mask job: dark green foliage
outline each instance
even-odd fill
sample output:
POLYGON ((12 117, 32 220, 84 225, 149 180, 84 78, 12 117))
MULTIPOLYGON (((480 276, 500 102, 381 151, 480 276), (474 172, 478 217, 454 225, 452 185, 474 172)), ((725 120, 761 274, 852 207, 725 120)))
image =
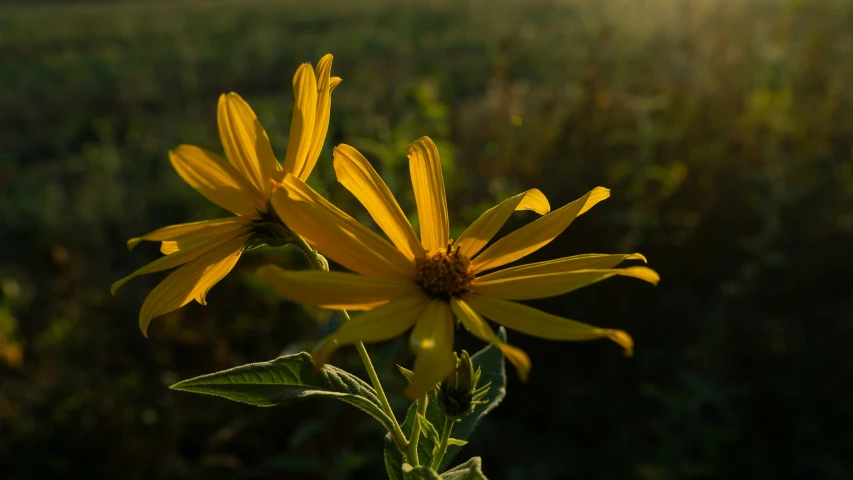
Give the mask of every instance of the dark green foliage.
MULTIPOLYGON (((502 401, 506 395, 506 379, 504 354, 493 345, 488 345, 470 358, 473 370, 480 370, 480 384, 491 386, 480 399, 474 412, 455 422, 452 432, 452 438, 463 441, 449 444, 438 470, 442 471, 451 463, 460 450, 471 437, 486 415, 492 412, 502 401)), ((443 427, 447 418, 438 403, 435 390, 430 392, 425 418, 420 418, 423 433, 418 443, 418 458, 421 465, 429 465, 439 439, 440 431, 443 427), (424 429, 423 423, 432 426, 424 429)), ((403 460, 390 435, 386 434, 384 459, 387 472, 391 479, 403 464, 403 460)), ((415 403, 409 408, 401 426, 407 438, 410 438, 413 425, 418 420, 415 403)), ((506 341, 506 331, 502 326, 498 331, 498 337, 506 341)))
MULTIPOLYGON (((127 252, 123 242, 157 227, 226 215, 184 184, 168 163, 167 150, 185 142, 220 152, 215 121, 216 96, 229 90, 241 93, 259 114, 279 158, 283 158, 292 107, 291 78, 298 64, 334 52, 334 72, 345 80, 335 92, 329 138, 311 181, 342 208, 369 224, 365 211, 334 180, 330 147, 344 141, 360 149, 376 165, 408 214, 414 211, 404 147, 429 134, 442 149, 454 236, 495 201, 530 188, 540 188, 557 208, 599 184, 612 189, 612 197, 578 219, 562 237, 531 257, 534 261, 581 253, 642 252, 663 277, 657 288, 619 278, 534 305, 550 312, 632 333, 637 355, 627 360, 608 342, 561 343, 510 334, 511 341, 529 352, 534 366, 527 385, 510 374, 507 399, 478 428, 459 460, 480 455, 491 479, 853 479, 853 394, 849 339, 853 337, 852 255, 853 233, 853 2, 838 0, 588 0, 299 2, 216 0, 98 3, 47 2, 0 5, 0 476, 13 480, 74 477, 97 479, 380 478, 383 431, 371 418, 340 402, 303 402, 269 410, 168 390, 176 380, 301 351, 336 325, 336 317, 282 302, 256 282, 250 272, 270 260, 299 269, 308 265, 298 252, 255 249, 208 296, 208 307, 192 305, 152 322, 149 341, 137 331, 138 309, 161 275, 134 279, 112 299, 109 284, 160 255, 152 244, 127 252)), ((370 348, 398 412, 405 410, 396 363, 411 366, 403 338, 370 348)), ((332 364, 361 375, 358 357, 344 348, 332 364)), ((483 347, 460 330, 456 349, 483 347)), ((534 218, 520 212, 508 229, 534 218)))

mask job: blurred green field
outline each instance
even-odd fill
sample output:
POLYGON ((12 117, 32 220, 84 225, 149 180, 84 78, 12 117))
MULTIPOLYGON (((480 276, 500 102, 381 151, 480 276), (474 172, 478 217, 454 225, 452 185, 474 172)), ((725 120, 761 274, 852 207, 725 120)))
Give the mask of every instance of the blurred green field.
MULTIPOLYGON (((616 279, 536 305, 554 313, 632 333, 637 356, 626 360, 615 345, 546 342, 510 332, 510 340, 530 353, 534 367, 527 385, 511 377, 507 398, 461 455, 481 455, 489 479, 853 479, 853 357, 849 355, 853 323, 853 33, 853 3, 840 0, 758 0, 346 1, 198 0, 117 3, 21 3, 0 5, 0 475, 10 480, 53 478, 236 478, 375 479, 383 476, 381 429, 354 409, 327 401, 262 410, 169 391, 166 386, 184 378, 304 348, 328 330, 328 314, 281 301, 259 285, 250 272, 269 260, 301 268, 304 261, 295 251, 255 250, 209 295, 207 308, 194 304, 154 321, 147 340, 137 330, 137 309, 160 276, 140 277, 111 298, 109 284, 159 255, 152 245, 127 253, 124 240, 164 225, 215 217, 223 213, 183 183, 168 163, 167 150, 185 142, 220 151, 214 117, 218 94, 236 90, 255 108, 281 158, 285 149, 292 105, 291 77, 299 63, 335 54, 333 72, 345 81, 334 93, 330 134, 311 182, 339 205, 366 222, 370 218, 334 180, 330 149, 341 141, 354 145, 372 160, 408 212, 414 209, 404 148, 413 140, 429 134, 442 148, 452 225, 461 228, 496 201, 529 188, 540 188, 558 206, 601 184, 612 189, 612 197, 581 218, 557 241, 533 256, 536 260, 580 253, 642 252, 664 279, 656 289, 632 280, 616 279)), ((370 347, 395 405, 405 408, 395 364, 411 362, 404 339, 370 347)), ((362 373, 353 350, 336 355, 335 364, 362 373)), ((458 345, 477 350, 481 344, 461 333, 458 345)), ((513 228, 532 218, 518 215, 513 228)))

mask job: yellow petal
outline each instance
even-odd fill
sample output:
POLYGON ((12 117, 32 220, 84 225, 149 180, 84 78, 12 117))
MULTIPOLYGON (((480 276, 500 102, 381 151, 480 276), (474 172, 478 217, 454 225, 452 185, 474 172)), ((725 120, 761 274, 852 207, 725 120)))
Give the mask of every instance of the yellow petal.
POLYGON ((271 192, 271 185, 272 173, 278 169, 278 165, 273 153, 270 142, 266 133, 252 109, 238 94, 232 92, 220 96, 217 115, 220 137, 227 157, 230 162, 264 198, 268 198, 271 192))
POLYGON ((469 258, 477 254, 497 233, 509 218, 513 211, 524 210, 531 210, 542 215, 550 213, 550 206, 545 196, 537 189, 532 189, 507 199, 485 212, 473 223, 466 229, 454 243, 454 247, 458 247, 460 252, 469 258))
POLYGON ((400 335, 413 326, 429 301, 428 297, 419 292, 408 296, 396 299, 369 311, 355 316, 349 322, 345 322, 338 330, 321 341, 311 352, 312 357, 317 365, 321 365, 325 363, 332 352, 341 346, 359 341, 374 342, 388 340, 400 335))
POLYGON ((637 278, 656 285, 660 279, 658 274, 652 269, 642 266, 617 269, 591 270, 581 270, 524 276, 516 276, 494 280, 476 281, 471 285, 470 290, 481 295, 510 300, 522 300, 543 298, 555 296, 570 292, 617 275, 637 278))
POLYGON ((333 57, 330 53, 321 58, 316 69, 316 75, 318 91, 313 128, 311 135, 311 146, 304 165, 298 176, 305 181, 308 178, 317 161, 324 143, 328 129, 330 117, 331 99, 331 95, 332 89, 330 75, 333 57))
POLYGON ((331 77, 330 80, 330 91, 333 91, 342 81, 343 80, 339 77, 331 77))
POLYGON ((295 98, 295 103, 291 123, 286 156, 283 167, 282 175, 291 174, 301 177, 307 163, 307 158, 312 146, 312 137, 314 130, 318 96, 317 81, 314 71, 309 64, 305 63, 299 67, 293 79, 293 86, 295 98))
POLYGON ((455 361, 452 356, 454 341, 454 326, 450 309, 447 303, 439 300, 431 300, 426 306, 418 319, 410 336, 410 345, 416 354, 416 359, 409 385, 404 392, 409 399, 416 399, 421 397, 434 387, 436 383, 440 382, 451 374, 455 368, 455 361))
POLYGON ((270 285, 276 293, 283 297, 294 301, 331 309, 367 310, 401 297, 413 295, 421 291, 414 282, 385 279, 341 272, 311 271, 288 271, 274 265, 267 265, 260 268, 257 273, 258 278, 270 285))
POLYGON ((338 181, 346 187, 365 207, 373 219, 400 251, 410 260, 424 256, 424 251, 404 213, 385 183, 362 154, 349 145, 342 144, 334 149, 334 167, 338 181))
POLYGON ((227 243, 235 238, 243 236, 250 232, 250 229, 245 227, 234 231, 229 231, 208 239, 190 248, 160 258, 142 267, 131 274, 115 282, 111 287, 111 294, 115 295, 116 292, 119 288, 130 280, 141 275, 153 273, 177 267, 207 254, 223 244, 227 243))
POLYGON ((167 255, 188 247, 208 238, 216 236, 226 232, 234 231, 248 225, 246 219, 238 217, 231 217, 227 218, 202 221, 169 226, 158 229, 140 237, 136 237, 128 240, 127 244, 130 251, 143 241, 161 241, 161 252, 167 255))
MULTIPOLYGON (((165 314, 182 307, 194 299, 204 306, 206 293, 229 272, 237 262, 250 235, 234 238, 222 244, 189 262, 173 272, 154 288, 143 303, 139 317, 139 325, 143 334, 147 336, 147 328, 153 318, 165 314)), ((170 258, 175 255, 171 255, 164 258, 170 258)))
POLYGON ((452 310, 465 328, 474 335, 486 342, 491 343, 498 347, 516 368, 519 376, 523 382, 527 380, 531 366, 531 362, 529 356, 522 350, 507 344, 498 337, 484 319, 466 303, 462 300, 454 297, 451 301, 452 310))
POLYGON ((599 202, 609 197, 609 190, 601 187, 597 187, 581 198, 558 209, 503 237, 488 248, 484 252, 473 259, 472 266, 477 273, 504 265, 532 253, 547 244, 566 229, 573 221, 577 217, 599 202))
POLYGON ((194 146, 182 145, 169 153, 169 158, 175 170, 186 182, 210 201, 238 215, 245 216, 258 216, 259 209, 265 210, 265 204, 259 193, 245 181, 240 173, 216 154, 194 146))
POLYGON ((435 145, 429 137, 423 137, 409 146, 408 153, 410 172, 417 206, 421 237, 424 248, 428 251, 445 249, 449 241, 449 224, 444 183, 439 155, 435 145))
POLYGON ((609 338, 623 347, 627 356, 633 355, 633 341, 628 334, 620 330, 599 328, 594 326, 552 315, 541 311, 515 302, 493 298, 471 293, 463 296, 463 300, 480 314, 508 328, 530 335, 553 340, 559 340, 582 341, 603 338, 609 338))
POLYGON ((566 272, 578 270, 601 269, 610 269, 627 260, 641 260, 647 264, 646 258, 637 252, 633 254, 585 254, 512 267, 500 270, 477 278, 477 282, 482 282, 514 277, 566 272))
POLYGON ((284 179, 283 187, 273 194, 272 204, 277 214, 288 227, 303 237, 324 255, 349 269, 361 274, 375 277, 397 279, 412 279, 414 272, 414 265, 392 245, 378 235, 357 222, 351 217, 327 201, 301 180, 293 175, 289 175, 284 179))

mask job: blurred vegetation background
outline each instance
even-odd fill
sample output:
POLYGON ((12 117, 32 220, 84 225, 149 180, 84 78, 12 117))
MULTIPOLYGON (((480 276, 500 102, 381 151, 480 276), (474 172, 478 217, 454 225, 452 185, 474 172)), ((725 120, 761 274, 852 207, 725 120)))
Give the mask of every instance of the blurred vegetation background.
MULTIPOLYGON (((664 279, 657 288, 620 278, 534 305, 570 318, 629 331, 637 342, 633 360, 608 342, 564 343, 543 341, 510 332, 510 340, 530 352, 535 368, 527 385, 511 375, 507 397, 459 457, 481 455, 490 479, 853 479, 853 281, 853 29, 853 3, 842 0, 584 0, 295 2, 216 0, 122 3, 22 2, 0 5, 0 476, 12 480, 62 477, 144 479, 382 478, 382 429, 355 409, 324 400, 265 410, 167 390, 177 380, 306 348, 336 321, 326 313, 279 300, 252 278, 253 268, 270 261, 300 269, 305 261, 292 250, 253 250, 210 295, 207 308, 193 304, 153 322, 148 340, 137 329, 138 308, 160 276, 136 279, 111 298, 109 284, 160 255, 152 244, 127 253, 126 239, 168 224, 211 218, 224 214, 182 182, 169 163, 165 152, 183 142, 221 151, 214 117, 219 93, 239 91, 257 111, 280 157, 284 154, 292 104, 291 77, 299 63, 335 53, 334 73, 345 79, 334 95, 330 135, 311 182, 346 210, 369 221, 352 197, 334 181, 330 147, 349 142, 370 158, 408 211, 414 211, 404 147, 421 135, 430 135, 442 149, 453 226, 461 228, 497 200, 537 186, 559 207, 599 184, 612 189, 612 197, 581 218, 533 260, 583 253, 643 252, 664 279)), ((369 347, 398 409, 405 407, 395 363, 411 362, 403 339, 369 347)), ((336 355, 335 364, 364 374, 352 349, 336 355)), ((458 345, 476 350, 481 344, 462 333, 458 345)), ((533 218, 519 213, 511 222, 514 228, 533 218)))

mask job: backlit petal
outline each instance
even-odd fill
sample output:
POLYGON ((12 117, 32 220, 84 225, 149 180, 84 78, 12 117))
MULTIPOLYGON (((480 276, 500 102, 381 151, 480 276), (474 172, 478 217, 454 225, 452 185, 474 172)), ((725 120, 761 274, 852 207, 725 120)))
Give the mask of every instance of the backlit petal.
POLYGON ((643 280, 656 285, 660 279, 659 275, 652 269, 642 266, 636 266, 619 269, 589 270, 581 270, 524 276, 517 276, 495 280, 475 281, 469 289, 474 292, 486 296, 510 300, 522 300, 543 298, 555 296, 570 292, 617 275, 631 277, 643 280))
POLYGON ((158 229, 140 237, 136 237, 128 240, 127 244, 130 251, 143 241, 161 241, 161 252, 167 255, 188 247, 206 239, 223 233, 237 230, 247 225, 246 219, 238 217, 231 217, 227 218, 202 221, 168 226, 158 229))
POLYGON ((299 178, 306 180, 315 166, 325 141, 329 125, 331 102, 331 93, 332 89, 330 75, 333 57, 330 53, 321 58, 316 69, 316 78, 318 90, 313 129, 311 139, 311 146, 306 158, 305 164, 299 174, 299 178))
POLYGON ((474 258, 472 264, 475 272, 480 272, 501 266, 523 257, 537 250, 550 242, 566 229, 576 217, 582 214, 597 203, 609 197, 609 190, 601 187, 597 187, 581 198, 562 207, 508 234, 489 247, 481 254, 474 258))
POLYGON ((516 368, 520 378, 526 382, 531 366, 531 362, 529 356, 522 350, 507 344, 498 337, 484 319, 466 303, 460 299, 455 298, 451 300, 452 310, 465 328, 474 335, 486 342, 491 343, 498 347, 516 368))
POLYGON ((266 133, 252 109, 238 94, 232 92, 220 96, 217 114, 219 131, 224 150, 230 162, 251 184, 264 198, 268 198, 271 190, 272 173, 278 169, 277 161, 274 156, 270 142, 266 133))
POLYGON ((312 271, 289 271, 274 265, 267 265, 260 268, 257 273, 258 278, 270 285, 276 293, 283 297, 294 301, 331 309, 367 310, 401 297, 413 295, 420 292, 420 287, 409 281, 393 280, 342 272, 312 271))
POLYGON ((293 86, 295 98, 295 103, 291 123, 286 156, 283 167, 282 175, 291 174, 301 177, 307 163, 307 158, 312 146, 312 137, 314 130, 318 96, 317 81, 314 71, 310 64, 304 63, 298 69, 293 79, 293 86))
POLYGON ((409 146, 408 153, 410 172, 418 213, 422 244, 427 251, 445 249, 449 240, 449 224, 444 183, 438 149, 429 137, 423 137, 409 146))
POLYGON ((528 210, 544 215, 550 212, 550 206, 545 196, 537 189, 532 189, 507 199, 484 213, 466 229, 454 243, 454 247, 458 247, 460 252, 470 258, 477 254, 494 236, 506 222, 513 211, 528 210))
POLYGON ((512 267, 493 272, 477 278, 477 282, 482 282, 514 277, 566 272, 578 270, 591 270, 610 269, 627 260, 641 260, 647 264, 646 258, 637 252, 633 254, 585 254, 512 267))
MULTIPOLYGON (((226 275, 235 265, 242 253, 244 246, 250 235, 245 235, 231 240, 222 244, 189 262, 174 271, 152 290, 141 307, 139 318, 139 325, 143 334, 147 336, 147 328, 153 318, 170 312, 182 307, 194 299, 204 306, 206 293, 226 275)), ((164 258, 174 258, 174 254, 164 258)))
POLYGON ((349 145, 342 144, 334 149, 334 166, 338 181, 346 187, 365 207, 375 222, 402 253, 410 260, 424 256, 424 250, 402 210, 385 183, 362 154, 349 145))
POLYGON ((321 365, 325 363, 332 352, 341 346, 359 341, 370 342, 377 342, 391 339, 402 334, 414 325, 429 301, 428 297, 419 292, 412 295, 396 299, 369 311, 355 316, 349 322, 345 322, 337 331, 327 337, 317 345, 311 354, 316 364, 321 365))
POLYGON ((633 355, 633 341, 629 335, 621 330, 601 328, 549 314, 533 308, 515 302, 493 298, 471 293, 463 296, 463 300, 480 314, 508 328, 533 336, 554 340, 560 340, 581 341, 608 338, 622 346, 627 356, 633 355))
POLYGON ((370 276, 397 279, 409 279, 413 277, 414 265, 392 245, 382 238, 327 201, 300 179, 289 174, 285 179, 283 186, 273 194, 272 204, 277 214, 288 227, 302 236, 324 255, 355 272, 370 276))
POLYGON ((455 368, 455 361, 452 356, 454 341, 454 326, 449 305, 445 302, 438 300, 431 300, 426 306, 418 319, 410 336, 410 346, 415 351, 416 357, 410 383, 403 393, 410 399, 415 399, 421 397, 434 387, 437 383, 449 376, 455 368))
POLYGON ((265 209, 264 202, 259 193, 243 179, 241 174, 219 156, 201 148, 189 145, 182 145, 169 152, 169 158, 175 170, 186 182, 210 201, 238 215, 245 216, 258 216, 258 209, 265 209))
POLYGON ((119 288, 130 280, 141 275, 153 273, 177 267, 205 255, 223 245, 230 242, 235 238, 240 237, 249 233, 250 229, 245 227, 232 231, 227 231, 198 243, 192 247, 160 258, 140 268, 131 274, 115 282, 111 287, 111 294, 115 295, 116 292, 119 288))

